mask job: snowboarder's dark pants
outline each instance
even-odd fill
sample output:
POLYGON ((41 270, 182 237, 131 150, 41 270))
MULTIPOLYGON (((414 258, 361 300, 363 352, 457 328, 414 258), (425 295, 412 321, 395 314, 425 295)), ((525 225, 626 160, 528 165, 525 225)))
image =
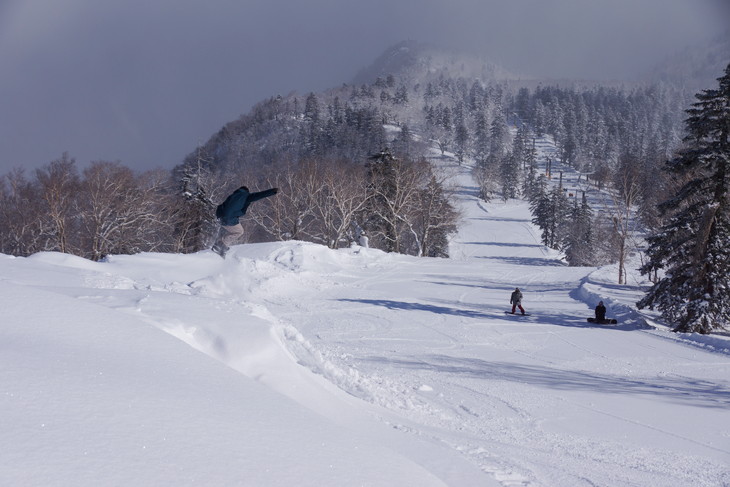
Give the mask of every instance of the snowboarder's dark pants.
POLYGON ((514 303, 512 307, 512 314, 514 314, 516 308, 519 308, 522 314, 525 314, 525 311, 521 305, 521 303, 517 302, 519 303, 514 303))

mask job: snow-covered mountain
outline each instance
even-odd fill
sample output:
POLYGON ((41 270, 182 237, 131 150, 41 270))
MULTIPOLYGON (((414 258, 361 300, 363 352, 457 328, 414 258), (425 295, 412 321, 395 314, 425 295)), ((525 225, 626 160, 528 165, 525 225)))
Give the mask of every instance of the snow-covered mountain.
POLYGON ((370 65, 364 68, 357 73, 353 80, 354 85, 374 83, 378 78, 385 78, 389 75, 396 75, 401 81, 416 82, 423 80, 425 75, 436 77, 440 74, 450 77, 462 77, 467 79, 496 80, 518 79, 522 77, 483 57, 461 51, 457 51, 420 42, 412 41, 405 41, 388 48, 370 65))
POLYGON ((450 259, 414 258, 356 246, 336 251, 300 241, 235 246, 224 261, 208 250, 193 255, 145 254, 112 257, 98 263, 59 253, 39 253, 25 259, 0 255, 0 385, 0 484, 22 486, 172 485, 289 486, 637 486, 717 486, 730 484, 730 337, 673 334, 651 314, 639 314, 633 306, 644 284, 634 272, 628 285, 618 287, 614 268, 570 268, 541 243, 525 202, 485 203, 479 200, 468 169, 442 157, 453 176, 464 221, 451 244, 450 259), (600 298, 620 324, 599 327, 585 321, 600 298), (505 315, 515 286, 523 291, 527 317, 505 315))
POLYGON ((690 96, 702 90, 716 87, 716 79, 720 77, 730 62, 730 29, 728 31, 709 42, 703 44, 688 47, 654 66, 646 76, 647 80, 651 82, 662 82, 685 88, 690 96))

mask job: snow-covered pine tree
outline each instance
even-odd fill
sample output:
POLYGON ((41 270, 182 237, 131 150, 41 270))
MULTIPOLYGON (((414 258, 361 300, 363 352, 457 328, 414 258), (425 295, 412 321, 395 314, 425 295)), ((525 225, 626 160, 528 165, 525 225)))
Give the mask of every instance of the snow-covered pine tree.
POLYGON ((503 156, 500 168, 500 176, 502 191, 502 197, 504 201, 506 201, 511 198, 516 198, 519 196, 520 178, 520 162, 517 154, 513 152, 509 152, 503 156))
POLYGON ((507 151, 507 145, 509 137, 509 132, 506 120, 501 109, 495 109, 495 114, 490 127, 490 138, 489 157, 488 162, 493 165, 498 166, 501 164, 502 159, 507 151))
POLYGON ((466 124, 464 102, 458 102, 454 110, 454 140, 455 152, 459 166, 463 162, 468 149, 469 137, 469 133, 466 124))
POLYGON ((665 269, 665 276, 656 283, 642 300, 637 303, 639 307, 658 308, 666 319, 677 324, 674 331, 706 333, 727 327, 730 321, 730 205, 728 190, 730 174, 730 64, 716 89, 704 91, 696 95, 697 100, 687 112, 685 146, 674 159, 668 162, 666 169, 686 182, 675 196, 660 205, 660 211, 672 215, 659 232, 649 238, 648 261, 640 270, 647 275, 656 269, 665 269))
POLYGON ((467 128, 463 121, 460 121, 455 128, 455 145, 457 160, 460 166, 464 160, 467 151, 469 140, 469 133, 467 128))
POLYGON ((414 150, 414 137, 409 127, 405 122, 401 126, 401 131, 397 135, 393 141, 393 146, 394 152, 401 154, 405 157, 408 158, 412 157, 414 150))
POLYGON ((322 143, 322 139, 324 128, 324 123, 321 117, 321 111, 318 97, 312 92, 306 97, 305 106, 302 118, 303 122, 300 126, 300 141, 299 141, 301 157, 308 157, 321 154, 323 150, 322 143))
MULTIPOLYGON (((531 203, 538 198, 540 194, 539 176, 535 165, 528 165, 524 177, 522 188, 522 193, 531 203)), ((545 179, 543 175, 543 179, 545 179)))
POLYGON ((593 229, 593 211, 588 203, 585 192, 583 192, 581 204, 577 204, 577 198, 571 212, 569 219, 572 222, 568 229, 568 233, 564 245, 566 259, 571 266, 590 266, 595 264, 594 234, 593 229))
POLYGON ((515 156, 524 170, 527 154, 528 140, 528 136, 526 127, 524 124, 520 124, 517 130, 514 138, 512 142, 512 152, 515 156))
POLYGON ((569 222, 570 212, 569 202, 562 187, 562 173, 560 183, 551 190, 547 191, 547 185, 544 175, 540 177, 538 185, 537 194, 530 207, 533 216, 532 223, 538 226, 542 231, 541 239, 544 245, 554 249, 561 249, 563 242, 567 224, 569 222))
POLYGON ((489 153, 490 140, 489 135, 488 122, 486 116, 483 112, 478 112, 475 117, 474 151, 473 155, 477 166, 486 166, 489 153))

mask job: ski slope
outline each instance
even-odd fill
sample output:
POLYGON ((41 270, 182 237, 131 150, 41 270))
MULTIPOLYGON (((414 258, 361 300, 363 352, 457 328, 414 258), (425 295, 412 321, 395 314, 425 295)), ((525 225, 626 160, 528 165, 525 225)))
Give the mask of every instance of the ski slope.
POLYGON ((730 486, 730 339, 726 336, 675 335, 650 315, 640 315, 633 307, 643 284, 634 272, 628 286, 617 286, 615 269, 570 268, 541 243, 525 202, 480 203, 466 167, 454 167, 463 225, 451 244, 451 259, 414 258, 358 247, 333 251, 311 243, 287 242, 234 246, 225 261, 209 251, 191 255, 144 254, 112 257, 100 264, 53 252, 21 258, 0 255, 0 484, 30 486, 162 485, 269 486, 730 486), (600 298, 620 324, 603 326, 585 323, 600 298), (521 288, 528 317, 505 315, 513 288, 521 288))

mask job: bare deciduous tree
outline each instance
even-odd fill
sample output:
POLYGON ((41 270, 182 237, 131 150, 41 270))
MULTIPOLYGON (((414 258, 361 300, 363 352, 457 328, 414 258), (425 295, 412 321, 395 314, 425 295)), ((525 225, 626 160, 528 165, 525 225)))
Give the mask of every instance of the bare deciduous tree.
POLYGON ((74 225, 78 223, 77 214, 77 201, 76 197, 80 182, 75 164, 75 160, 65 153, 61 157, 35 172, 39 186, 40 195, 46 220, 41 231, 45 234, 46 244, 42 250, 53 250, 65 253, 75 253, 78 247, 73 240, 75 233, 74 225))
POLYGON ((365 207, 367 200, 367 195, 364 172, 361 166, 357 166, 347 161, 331 161, 333 162, 320 165, 318 172, 322 190, 316 194, 313 200, 314 209, 320 231, 319 239, 329 247, 334 249, 338 248, 345 242, 354 240, 353 227, 357 216, 365 207))
POLYGON ((639 173, 637 169, 636 161, 626 155, 616 174, 614 184, 616 192, 612 194, 613 204, 606 209, 606 213, 610 216, 613 228, 613 240, 618 266, 618 284, 626 284, 626 271, 625 266, 632 240, 638 228, 637 207, 641 194, 641 188, 639 182, 639 173))
POLYGON ((279 240, 296 240, 308 238, 311 234, 314 223, 314 213, 312 201, 322 189, 317 173, 316 162, 310 160, 299 164, 289 162, 272 166, 263 179, 266 185, 279 188, 279 192, 275 198, 269 198, 260 205, 252 207, 250 212, 251 220, 279 240))
POLYGON ((420 193, 419 211, 417 213, 417 224, 411 227, 418 249, 418 256, 437 257, 448 257, 448 235, 456 231, 460 215, 450 202, 454 192, 447 184, 448 176, 444 174, 431 174, 429 181, 420 193))
POLYGON ((81 225, 85 251, 92 260, 98 260, 108 253, 132 253, 159 247, 161 243, 153 235, 160 233, 155 231, 161 223, 162 214, 157 204, 161 195, 162 180, 151 173, 136 177, 132 170, 118 163, 100 161, 93 163, 83 171, 83 183, 81 187, 82 201, 80 208, 81 225))
POLYGON ((412 253, 420 255, 420 243, 415 230, 420 206, 421 191, 426 187, 430 179, 431 172, 425 159, 415 163, 394 158, 388 151, 373 157, 369 167, 369 202, 367 207, 369 224, 367 226, 372 238, 382 241, 382 247, 387 251, 408 253, 407 233, 411 236, 413 244, 412 253))
POLYGON ((25 178, 24 172, 20 169, 15 169, 2 178, 0 196, 0 251, 11 255, 26 256, 41 250, 41 215, 37 185, 33 184, 25 178))

